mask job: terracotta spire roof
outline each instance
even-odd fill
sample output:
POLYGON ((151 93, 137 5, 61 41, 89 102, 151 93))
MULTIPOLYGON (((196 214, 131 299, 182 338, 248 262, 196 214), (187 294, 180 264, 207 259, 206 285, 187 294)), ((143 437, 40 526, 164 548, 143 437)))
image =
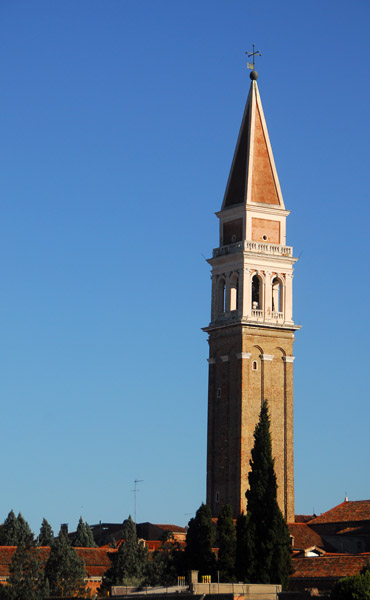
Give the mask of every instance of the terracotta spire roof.
POLYGON ((222 207, 223 210, 239 204, 261 204, 284 208, 284 204, 271 147, 257 82, 252 80, 239 134, 222 207))

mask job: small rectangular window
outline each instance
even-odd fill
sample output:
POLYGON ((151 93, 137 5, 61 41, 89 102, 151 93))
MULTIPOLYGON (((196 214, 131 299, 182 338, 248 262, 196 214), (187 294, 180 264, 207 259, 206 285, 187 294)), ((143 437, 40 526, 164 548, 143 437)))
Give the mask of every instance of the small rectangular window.
POLYGON ((217 390, 217 398, 220 399, 222 394, 221 387, 218 387, 217 390))

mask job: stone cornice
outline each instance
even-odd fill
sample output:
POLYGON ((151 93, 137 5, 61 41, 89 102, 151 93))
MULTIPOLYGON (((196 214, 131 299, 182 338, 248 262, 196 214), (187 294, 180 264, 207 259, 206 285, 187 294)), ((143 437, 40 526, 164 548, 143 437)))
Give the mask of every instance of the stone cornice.
POLYGON ((236 356, 237 359, 250 359, 251 357, 251 353, 247 352, 240 352, 242 353, 237 353, 236 356))

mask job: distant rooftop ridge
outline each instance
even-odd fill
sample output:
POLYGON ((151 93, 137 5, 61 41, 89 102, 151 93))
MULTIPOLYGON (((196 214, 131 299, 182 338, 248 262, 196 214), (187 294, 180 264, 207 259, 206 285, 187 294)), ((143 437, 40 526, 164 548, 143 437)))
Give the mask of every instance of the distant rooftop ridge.
POLYGON ((314 516, 308 523, 310 524, 331 523, 366 521, 370 520, 370 500, 350 501, 345 499, 345 501, 318 516, 314 516))

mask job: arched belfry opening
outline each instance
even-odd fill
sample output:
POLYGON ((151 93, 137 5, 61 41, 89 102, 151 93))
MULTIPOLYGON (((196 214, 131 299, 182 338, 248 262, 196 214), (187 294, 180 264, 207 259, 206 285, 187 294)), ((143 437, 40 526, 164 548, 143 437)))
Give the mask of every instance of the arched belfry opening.
POLYGON ((252 284, 251 303, 252 315, 257 316, 262 315, 263 305, 263 285, 262 278, 256 273, 252 278, 252 284))
POLYGON ((217 312, 219 315, 224 313, 226 308, 226 283, 225 279, 222 277, 218 280, 217 285, 217 312))
POLYGON ((272 310, 273 316, 281 317, 283 314, 283 284, 279 277, 275 277, 272 282, 272 310))
POLYGON ((239 299, 238 301, 239 293, 239 278, 237 274, 235 274, 231 277, 230 284, 230 311, 233 311, 238 310, 239 306, 239 299))

